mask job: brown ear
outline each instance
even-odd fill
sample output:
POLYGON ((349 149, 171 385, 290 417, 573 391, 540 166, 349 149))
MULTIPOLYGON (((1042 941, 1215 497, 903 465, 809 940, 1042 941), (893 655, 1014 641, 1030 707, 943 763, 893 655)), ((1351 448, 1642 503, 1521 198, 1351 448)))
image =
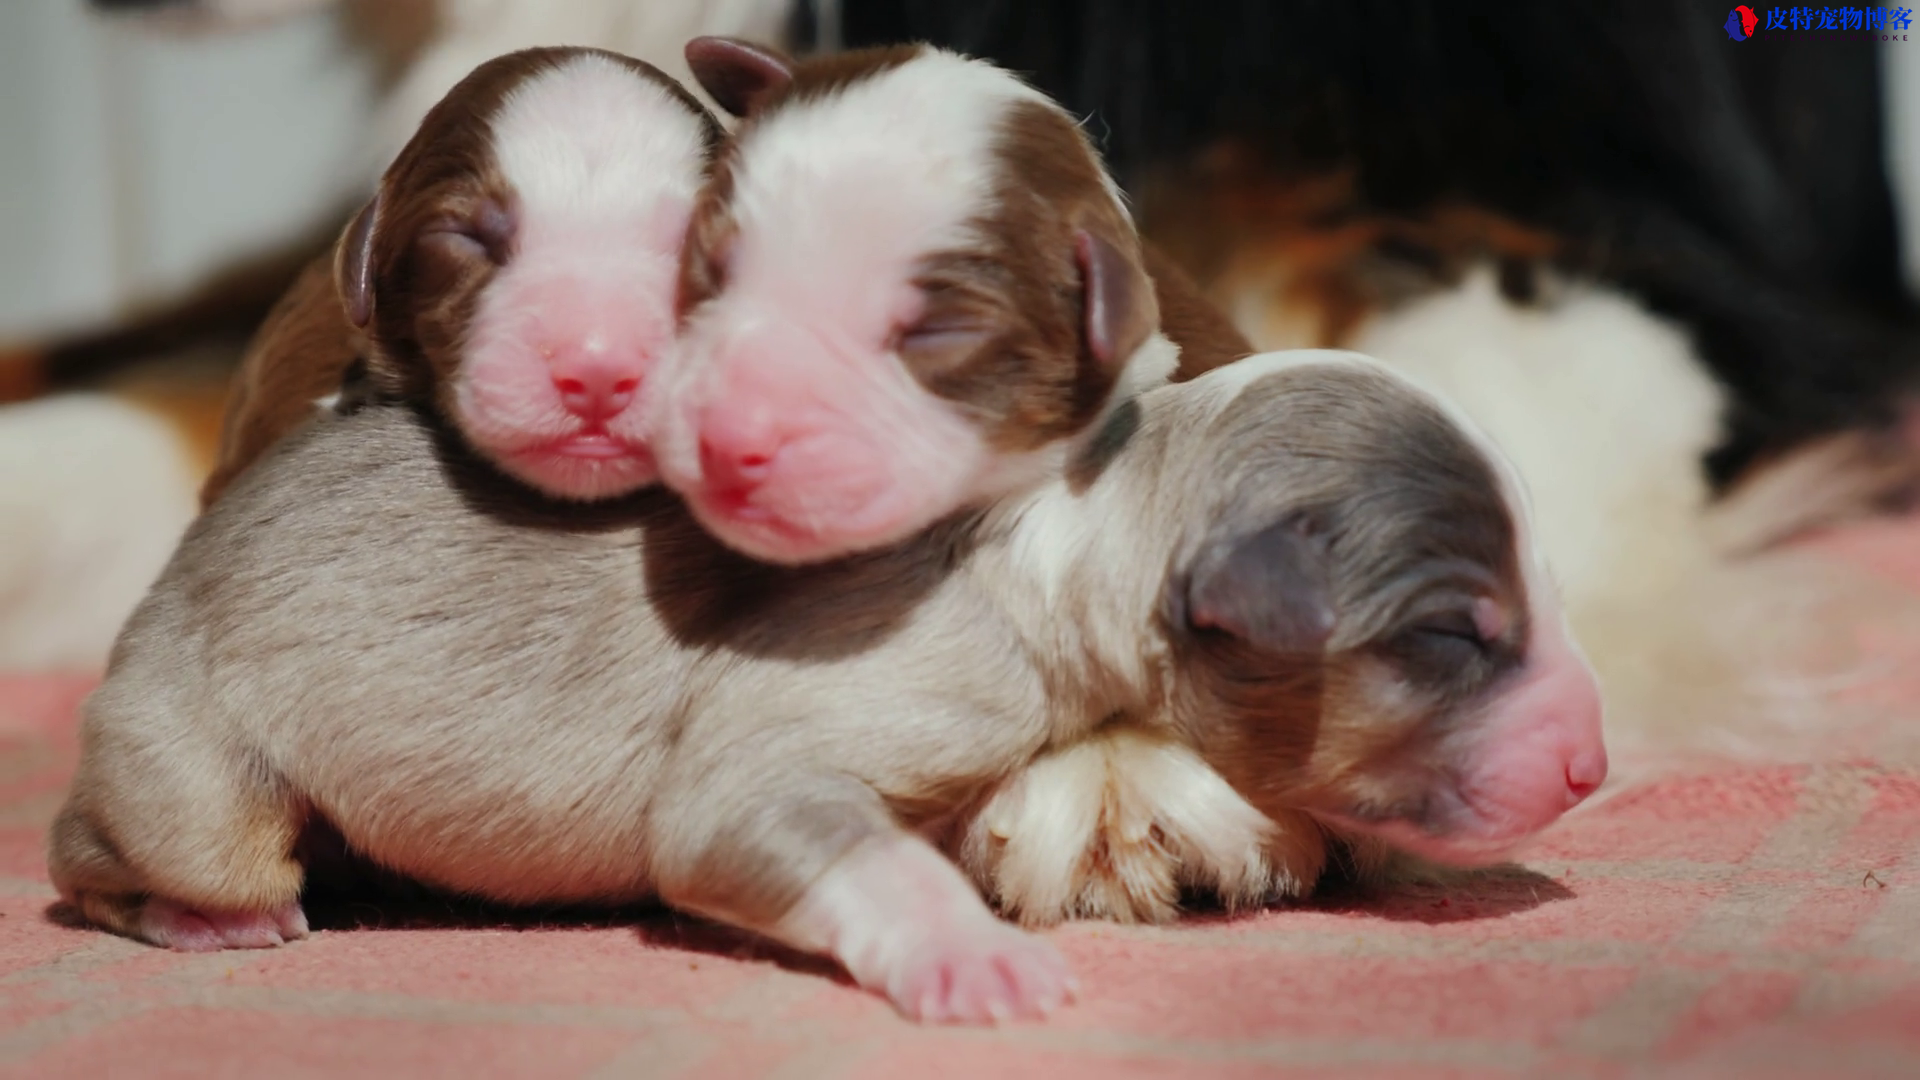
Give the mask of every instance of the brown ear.
POLYGON ((764 96, 789 84, 793 77, 793 62, 779 51, 734 37, 704 36, 691 39, 683 50, 686 60, 697 81, 723 110, 738 118, 746 118, 764 96))
POLYGON ((355 217, 343 235, 335 253, 334 270, 336 288, 347 315, 354 327, 364 329, 370 322, 373 312, 372 269, 372 247, 380 199, 377 194, 355 217))
POLYGON ((1138 258, 1128 255, 1098 233, 1082 229, 1075 234, 1076 258, 1083 281, 1085 331, 1088 349, 1102 369, 1118 368, 1142 345, 1158 324, 1158 310, 1152 284, 1138 258))

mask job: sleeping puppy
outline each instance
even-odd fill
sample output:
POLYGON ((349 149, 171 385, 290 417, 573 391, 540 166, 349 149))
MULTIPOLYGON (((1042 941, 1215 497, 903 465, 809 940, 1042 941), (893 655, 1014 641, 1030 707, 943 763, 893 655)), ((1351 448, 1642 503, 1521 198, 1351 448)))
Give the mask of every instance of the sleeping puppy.
MULTIPOLYGON (((1129 493, 1129 510, 1147 521, 1200 523, 1172 546, 1164 603, 1147 617, 1169 634, 1151 641, 1146 664, 1173 685, 1153 720, 1114 724, 1079 742, 1055 747, 991 791, 948 841, 977 882, 1009 914, 1032 926, 1078 916, 1163 922, 1177 914, 1182 892, 1200 891, 1234 909, 1309 894, 1337 844, 1363 873, 1379 869, 1393 852, 1452 867, 1494 863, 1599 788, 1607 775, 1598 690, 1533 539, 1529 496, 1506 458, 1449 402, 1381 364, 1352 353, 1303 351, 1254 357, 1200 379, 1220 408, 1183 414, 1161 407, 1164 422, 1213 426, 1207 438, 1234 448, 1211 462, 1165 443, 1170 463, 1150 487, 1129 493)), ((1128 534, 1092 535, 1079 517, 1026 535, 1067 583, 1037 594, 1074 610, 1099 594, 1128 534)), ((1151 426, 1127 453, 1153 454, 1151 426)))
POLYGON ((697 39, 688 46, 688 62, 707 91, 745 121, 722 156, 694 214, 684 255, 681 345, 659 373, 655 431, 663 478, 722 542, 764 561, 810 562, 902 541, 958 509, 979 506, 1053 474, 1133 389, 1163 381, 1175 354, 1160 334, 1155 284, 1121 196, 1079 126, 1057 105, 1001 69, 948 52, 912 46, 858 52, 798 64, 765 49, 728 39, 697 39))
MULTIPOLYGON (((304 825, 323 819, 373 862, 434 886, 511 903, 660 900, 833 958, 911 1017, 975 1021, 1043 1014, 1068 996, 1070 976, 1051 946, 995 919, 971 884, 923 836, 952 837, 1038 753, 1120 728, 1193 755, 1261 817, 1286 822, 1296 810, 1438 859, 1484 860, 1557 818, 1605 775, 1594 681, 1567 636, 1529 547, 1525 510, 1498 460, 1429 397, 1365 360, 1312 353, 1247 360, 1117 409, 1062 476, 881 552, 794 568, 750 562, 711 539, 678 501, 660 492, 586 505, 556 503, 500 474, 419 405, 376 399, 289 437, 202 517, 119 641, 111 674, 86 707, 80 773, 53 830, 50 871, 63 896, 102 927, 191 950, 268 945, 305 933, 294 843, 304 825)), ((1263 843, 1266 829, 1248 819, 1236 838, 1263 843)))
MULTIPOLYGON (((682 94, 635 112, 615 96, 586 97, 543 79, 509 96, 502 90, 544 70, 522 53, 482 66, 430 115, 339 248, 333 277, 313 266, 260 330, 230 400, 219 466, 202 494, 208 504, 280 436, 304 423, 360 354, 389 391, 436 400, 456 427, 506 471, 557 497, 620 495, 652 480, 653 428, 691 464, 677 483, 701 505, 738 509, 709 516, 722 538, 755 555, 807 559, 896 541, 993 491, 1042 477, 1117 399, 1165 377, 1178 345, 1182 372, 1199 372, 1252 351, 1179 269, 1140 246, 1085 138, 1061 113, 1003 72, 950 55, 907 52, 847 57, 842 75, 855 82, 892 71, 955 84, 920 99, 873 98, 786 109, 755 130, 704 190, 677 285, 689 328, 677 351, 665 349, 677 281, 659 271, 711 142, 690 139, 682 94), (1002 176, 1001 203, 1018 203, 1031 220, 899 227, 910 202, 952 200, 954 174, 1002 176), (928 174, 919 162, 860 157, 846 130, 884 137, 907 120, 925 136, 915 147, 967 167, 928 174), (892 185, 893 201, 851 201, 830 182, 818 190, 781 182, 772 149, 863 184, 892 185), (944 115, 1004 98, 1019 105, 1000 125, 1020 127, 1022 170, 1007 168, 1008 147, 989 130, 942 130, 944 115), (750 445, 777 415, 794 445, 763 461, 750 445), (880 311, 889 348, 862 341, 860 319, 880 311), (812 288, 841 306, 780 306, 812 288), (802 123, 821 114, 839 128, 816 132, 802 123), (822 352, 821 340, 858 346, 822 352), (538 160, 572 163, 543 173, 538 160)), ((737 43, 700 39, 688 51, 710 82, 732 77, 735 104, 748 78, 792 80, 783 58, 737 43)))
POLYGON ((657 480, 642 407, 653 366, 673 339, 673 301, 680 247, 695 196, 722 134, 710 115, 679 85, 647 64, 595 49, 534 49, 482 64, 431 111, 343 236, 329 271, 312 266, 270 317, 244 364, 230 402, 219 465, 202 493, 209 503, 275 439, 311 416, 313 400, 334 390, 356 356, 365 355, 370 379, 386 392, 432 402, 477 451, 503 471, 552 496, 584 500, 622 495, 657 480))

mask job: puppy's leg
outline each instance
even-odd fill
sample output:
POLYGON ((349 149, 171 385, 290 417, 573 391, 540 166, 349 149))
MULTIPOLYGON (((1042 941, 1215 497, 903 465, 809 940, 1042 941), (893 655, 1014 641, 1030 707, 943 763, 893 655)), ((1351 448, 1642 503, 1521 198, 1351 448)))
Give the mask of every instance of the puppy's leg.
POLYGON ((298 830, 298 810, 279 783, 230 748, 212 745, 201 731, 144 716, 133 722, 90 704, 81 771, 50 835, 49 868, 54 885, 89 921, 121 934, 189 952, 272 946, 307 935, 306 918, 298 902, 303 873, 291 854, 298 830))
POLYGON ((1028 925, 1048 925, 1069 918, 1100 918, 1123 922, 1165 922, 1177 917, 1182 890, 1212 895, 1232 910, 1310 894, 1326 861, 1326 840, 1318 824, 1302 813, 1262 816, 1187 748, 1139 730, 1111 729, 1040 757, 1003 785, 965 826, 960 843, 961 863, 1006 912, 1028 925))
POLYGON ((886 996, 907 1017, 926 1021, 976 1023, 1044 1016, 1070 998, 1074 986, 1065 964, 1053 946, 996 918, 962 874, 933 847, 899 827, 873 791, 850 781, 821 778, 813 791, 754 792, 738 788, 724 809, 727 825, 676 837, 655 855, 656 882, 664 901, 764 933, 794 947, 835 957, 861 986, 886 996))

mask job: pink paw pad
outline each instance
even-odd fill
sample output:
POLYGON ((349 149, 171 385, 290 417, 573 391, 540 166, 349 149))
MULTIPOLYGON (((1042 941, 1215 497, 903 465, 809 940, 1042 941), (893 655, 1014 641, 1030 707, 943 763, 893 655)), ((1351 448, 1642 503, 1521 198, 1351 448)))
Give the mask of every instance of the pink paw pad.
POLYGON ((929 942, 909 957, 891 983, 889 995, 903 1015, 923 1022, 993 1024, 1016 1019, 1041 1019, 1076 996, 1077 984, 1060 954, 1048 943, 1005 924, 995 923, 972 929, 952 939, 929 942))
POLYGON ((141 935, 153 943, 181 951, 206 952, 225 949, 268 948, 306 937, 309 931, 305 913, 296 901, 271 912, 238 912, 191 909, 160 898, 147 902, 141 916, 141 935))

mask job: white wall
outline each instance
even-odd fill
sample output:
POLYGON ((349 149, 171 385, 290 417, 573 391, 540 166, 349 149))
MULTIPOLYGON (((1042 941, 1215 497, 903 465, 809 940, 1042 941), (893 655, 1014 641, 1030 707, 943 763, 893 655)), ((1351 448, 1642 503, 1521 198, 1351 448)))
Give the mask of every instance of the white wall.
POLYGON ((334 17, 326 12, 240 33, 190 35, 92 14, 81 0, 0 0, 0 344, 76 327, 176 296, 235 260, 264 251, 318 223, 362 184, 359 167, 372 92, 371 69, 347 44, 334 17))

